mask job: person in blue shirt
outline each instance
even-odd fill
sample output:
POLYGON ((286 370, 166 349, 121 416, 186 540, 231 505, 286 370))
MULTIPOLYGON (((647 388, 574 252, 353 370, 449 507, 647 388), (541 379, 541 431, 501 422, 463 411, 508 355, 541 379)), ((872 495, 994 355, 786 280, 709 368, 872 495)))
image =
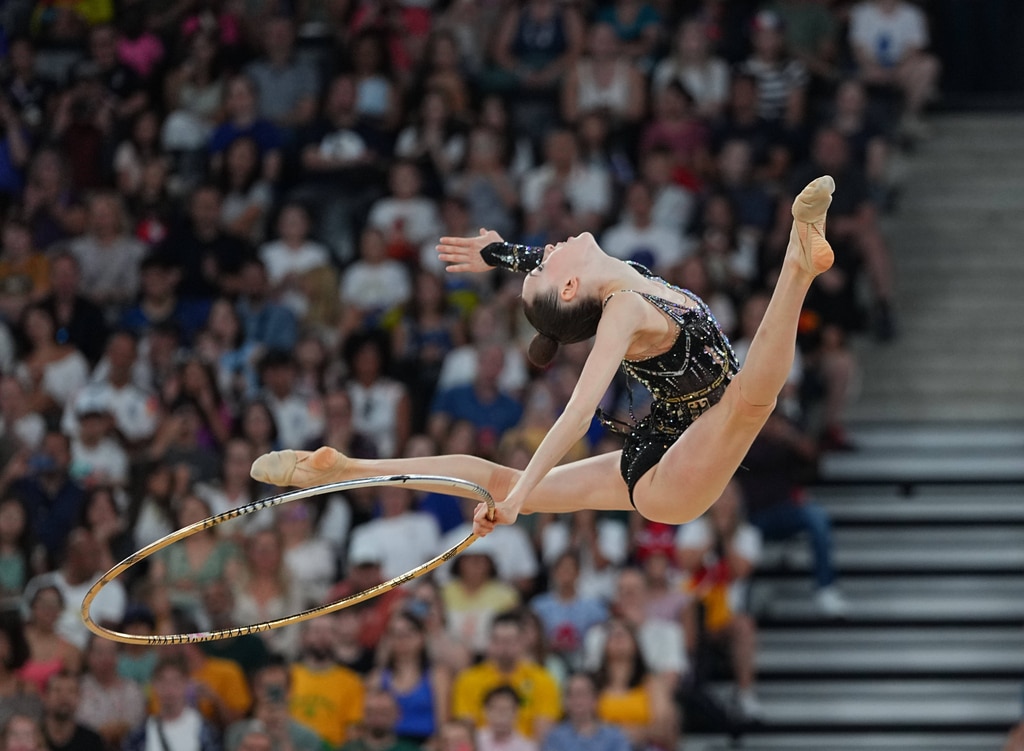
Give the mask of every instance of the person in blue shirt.
POLYGON ((476 427, 478 448, 484 455, 493 455, 504 433, 518 424, 523 414, 523 405, 517 400, 499 389, 498 380, 504 366, 504 350, 502 344, 488 343, 479 346, 477 375, 471 384, 451 388, 441 392, 434 399, 428 424, 428 433, 441 443, 453 424, 464 421, 476 427))
POLYGON ((565 720, 552 728, 542 744, 541 751, 629 751, 630 747, 628 739, 619 728, 600 722, 597 715, 598 692, 594 677, 587 673, 582 672, 571 675, 566 683, 564 698, 565 720))

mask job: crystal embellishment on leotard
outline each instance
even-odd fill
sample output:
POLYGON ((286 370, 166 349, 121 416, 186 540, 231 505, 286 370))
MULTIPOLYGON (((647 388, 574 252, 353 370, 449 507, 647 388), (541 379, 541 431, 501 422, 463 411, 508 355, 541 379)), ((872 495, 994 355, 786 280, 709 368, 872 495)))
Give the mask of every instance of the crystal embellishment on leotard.
POLYGON ((690 306, 644 292, 636 292, 676 323, 679 334, 670 349, 662 354, 638 360, 624 360, 620 366, 628 376, 646 387, 653 397, 649 415, 631 425, 598 414, 608 429, 627 434, 622 456, 622 472, 631 493, 636 481, 658 461, 672 443, 704 412, 720 400, 727 386, 740 367, 728 341, 706 303, 691 292, 670 284, 639 264, 631 264, 642 274, 681 294, 694 303, 690 306))
POLYGON ((500 267, 514 272, 527 273, 531 271, 539 265, 543 258, 544 248, 504 242, 495 242, 484 247, 480 253, 484 262, 493 267, 500 267))

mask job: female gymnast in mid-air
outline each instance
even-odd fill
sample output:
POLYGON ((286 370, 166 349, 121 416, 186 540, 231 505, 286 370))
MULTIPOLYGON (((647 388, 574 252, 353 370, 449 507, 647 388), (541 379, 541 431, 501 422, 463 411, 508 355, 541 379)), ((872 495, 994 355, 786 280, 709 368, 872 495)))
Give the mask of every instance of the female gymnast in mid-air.
POLYGON ((537 249, 506 243, 493 231, 469 238, 442 238, 437 251, 450 272, 483 272, 496 265, 526 274, 521 292, 526 315, 538 332, 530 352, 552 355, 556 344, 595 340, 570 400, 523 471, 467 455, 369 460, 350 458, 327 446, 313 452, 286 450, 262 455, 253 464, 252 477, 274 485, 303 487, 383 475, 427 474, 457 477, 485 487, 497 502, 495 518, 488 520, 484 503, 475 510, 474 533, 485 536, 498 524, 513 524, 520 513, 635 509, 648 519, 677 525, 699 517, 720 495, 772 411, 794 359, 798 316, 813 279, 832 265, 834 253, 824 238, 826 214, 835 184, 828 175, 811 182, 794 200, 792 228, 783 266, 766 313, 752 341, 742 370, 707 306, 693 294, 673 286, 641 267, 607 256, 589 232, 537 249), (651 413, 629 429, 622 450, 556 466, 584 433, 619 366, 652 391, 651 413))

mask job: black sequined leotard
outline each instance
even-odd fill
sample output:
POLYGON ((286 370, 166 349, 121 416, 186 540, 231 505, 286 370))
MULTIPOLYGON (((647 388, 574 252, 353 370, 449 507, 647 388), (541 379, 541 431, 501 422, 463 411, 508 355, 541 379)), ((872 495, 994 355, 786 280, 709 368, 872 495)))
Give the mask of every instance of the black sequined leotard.
MULTIPOLYGON (((629 263, 642 274, 683 295, 692 302, 690 306, 637 290, 621 290, 640 295, 670 318, 678 327, 677 337, 668 351, 653 357, 622 362, 622 371, 646 387, 653 396, 650 414, 633 424, 623 424, 609 418, 599 411, 598 415, 607 426, 626 435, 619 467, 633 501, 634 486, 644 474, 657 464, 668 449, 697 418, 720 400, 727 386, 739 369, 738 361, 729 343, 707 305, 693 293, 670 284, 639 264, 629 263)), ((483 250, 482 255, 488 264, 528 273, 540 262, 543 249, 495 242, 483 250)))

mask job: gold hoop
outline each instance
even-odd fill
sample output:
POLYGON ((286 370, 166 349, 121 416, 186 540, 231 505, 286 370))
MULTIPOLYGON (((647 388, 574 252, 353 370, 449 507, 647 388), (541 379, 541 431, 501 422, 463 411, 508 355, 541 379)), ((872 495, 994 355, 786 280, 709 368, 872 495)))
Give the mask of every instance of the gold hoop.
POLYGON ((456 545, 416 568, 373 587, 328 604, 314 607, 289 616, 250 625, 189 634, 153 635, 133 635, 108 629, 93 621, 90 615, 91 605, 104 587, 134 565, 176 542, 233 519, 293 501, 335 492, 367 487, 400 486, 415 483, 418 487, 433 486, 441 492, 457 489, 474 493, 488 508, 488 518, 493 519, 495 504, 491 494, 484 488, 474 483, 457 478, 431 475, 388 475, 331 483, 288 492, 252 502, 194 523, 171 533, 139 550, 111 568, 86 592, 81 609, 82 618, 87 628, 95 634, 121 643, 156 646, 213 641, 266 631, 305 621, 318 616, 338 611, 388 592, 433 570, 465 550, 478 538, 472 533, 456 545))

